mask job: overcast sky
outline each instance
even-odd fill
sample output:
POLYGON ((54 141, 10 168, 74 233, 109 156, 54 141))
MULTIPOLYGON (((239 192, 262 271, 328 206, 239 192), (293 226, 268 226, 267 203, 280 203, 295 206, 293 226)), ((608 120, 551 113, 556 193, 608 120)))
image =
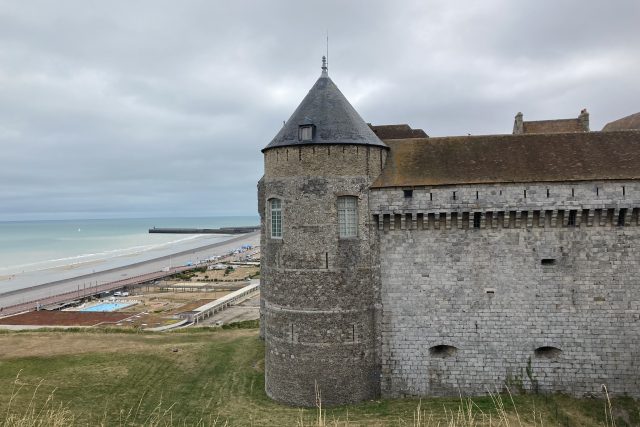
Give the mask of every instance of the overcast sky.
POLYGON ((319 76, 327 29, 330 37, 330 76, 366 121, 376 124, 408 123, 432 136, 511 133, 515 112, 522 111, 526 120, 576 117, 584 106, 591 112, 591 130, 599 130, 606 122, 640 111, 640 1, 563 0, 549 1, 483 0, 433 1, 94 1, 0 1, 0 220, 129 217, 256 215, 256 183, 263 172, 261 149, 270 141, 319 76))

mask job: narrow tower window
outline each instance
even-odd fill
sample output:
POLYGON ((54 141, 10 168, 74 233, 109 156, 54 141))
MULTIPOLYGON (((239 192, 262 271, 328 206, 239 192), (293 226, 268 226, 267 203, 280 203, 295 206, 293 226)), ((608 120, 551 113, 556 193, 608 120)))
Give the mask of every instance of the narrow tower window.
POLYGON ((352 196, 343 196, 338 198, 338 213, 339 237, 343 238, 348 237, 353 237, 357 236, 357 224, 358 220, 357 209, 357 198, 352 196))
POLYGON ((282 238, 282 203, 280 199, 270 199, 270 205, 271 227, 271 238, 282 238))

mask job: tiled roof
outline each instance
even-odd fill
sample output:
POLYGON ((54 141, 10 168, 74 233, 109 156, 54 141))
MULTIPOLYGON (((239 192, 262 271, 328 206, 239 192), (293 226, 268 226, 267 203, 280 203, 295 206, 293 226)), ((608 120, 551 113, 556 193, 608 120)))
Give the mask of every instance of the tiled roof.
POLYGON ((633 129, 640 129, 640 113, 633 114, 606 124, 602 130, 605 131, 626 130, 633 129))
POLYGON ((627 131, 475 136, 445 137, 414 139, 384 140, 390 150, 384 169, 372 187, 432 186, 443 185, 512 182, 574 181, 593 180, 640 179, 640 130, 627 131))
POLYGON ((373 125, 369 124, 374 133, 382 140, 387 139, 423 138, 429 137, 422 129, 413 129, 407 124, 383 125, 373 125))

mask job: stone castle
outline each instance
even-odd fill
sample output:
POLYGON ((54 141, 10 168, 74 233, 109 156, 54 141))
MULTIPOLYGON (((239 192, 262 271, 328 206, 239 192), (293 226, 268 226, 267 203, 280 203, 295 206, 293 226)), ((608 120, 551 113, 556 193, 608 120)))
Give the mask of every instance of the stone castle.
POLYGON ((320 391, 323 404, 345 404, 379 397, 476 395, 503 389, 566 393, 579 396, 601 393, 603 383, 612 394, 640 397, 640 142, 639 117, 631 116, 609 124, 604 131, 591 132, 586 109, 576 119, 527 122, 517 113, 513 134, 430 138, 423 131, 406 125, 370 126, 359 116, 330 78, 323 63, 322 75, 274 139, 264 149, 264 175, 258 185, 259 212, 262 220, 261 333, 265 341, 265 383, 267 395, 278 401, 294 405, 313 406, 320 391))

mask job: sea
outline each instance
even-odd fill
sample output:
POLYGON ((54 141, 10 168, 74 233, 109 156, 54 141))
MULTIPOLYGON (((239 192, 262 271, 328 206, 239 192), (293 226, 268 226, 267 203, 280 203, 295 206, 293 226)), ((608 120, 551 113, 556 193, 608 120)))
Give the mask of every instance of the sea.
POLYGON ((212 244, 228 239, 233 236, 208 234, 200 235, 176 234, 151 234, 147 231, 152 227, 163 228, 216 228, 234 226, 251 226, 259 224, 259 218, 255 216, 228 216, 224 217, 192 218, 155 218, 99 219, 22 221, 0 221, 0 294, 9 282, 19 281, 20 276, 30 276, 33 283, 33 276, 43 276, 38 282, 46 281, 46 277, 57 278, 55 272, 71 269, 92 272, 118 267, 212 244))

